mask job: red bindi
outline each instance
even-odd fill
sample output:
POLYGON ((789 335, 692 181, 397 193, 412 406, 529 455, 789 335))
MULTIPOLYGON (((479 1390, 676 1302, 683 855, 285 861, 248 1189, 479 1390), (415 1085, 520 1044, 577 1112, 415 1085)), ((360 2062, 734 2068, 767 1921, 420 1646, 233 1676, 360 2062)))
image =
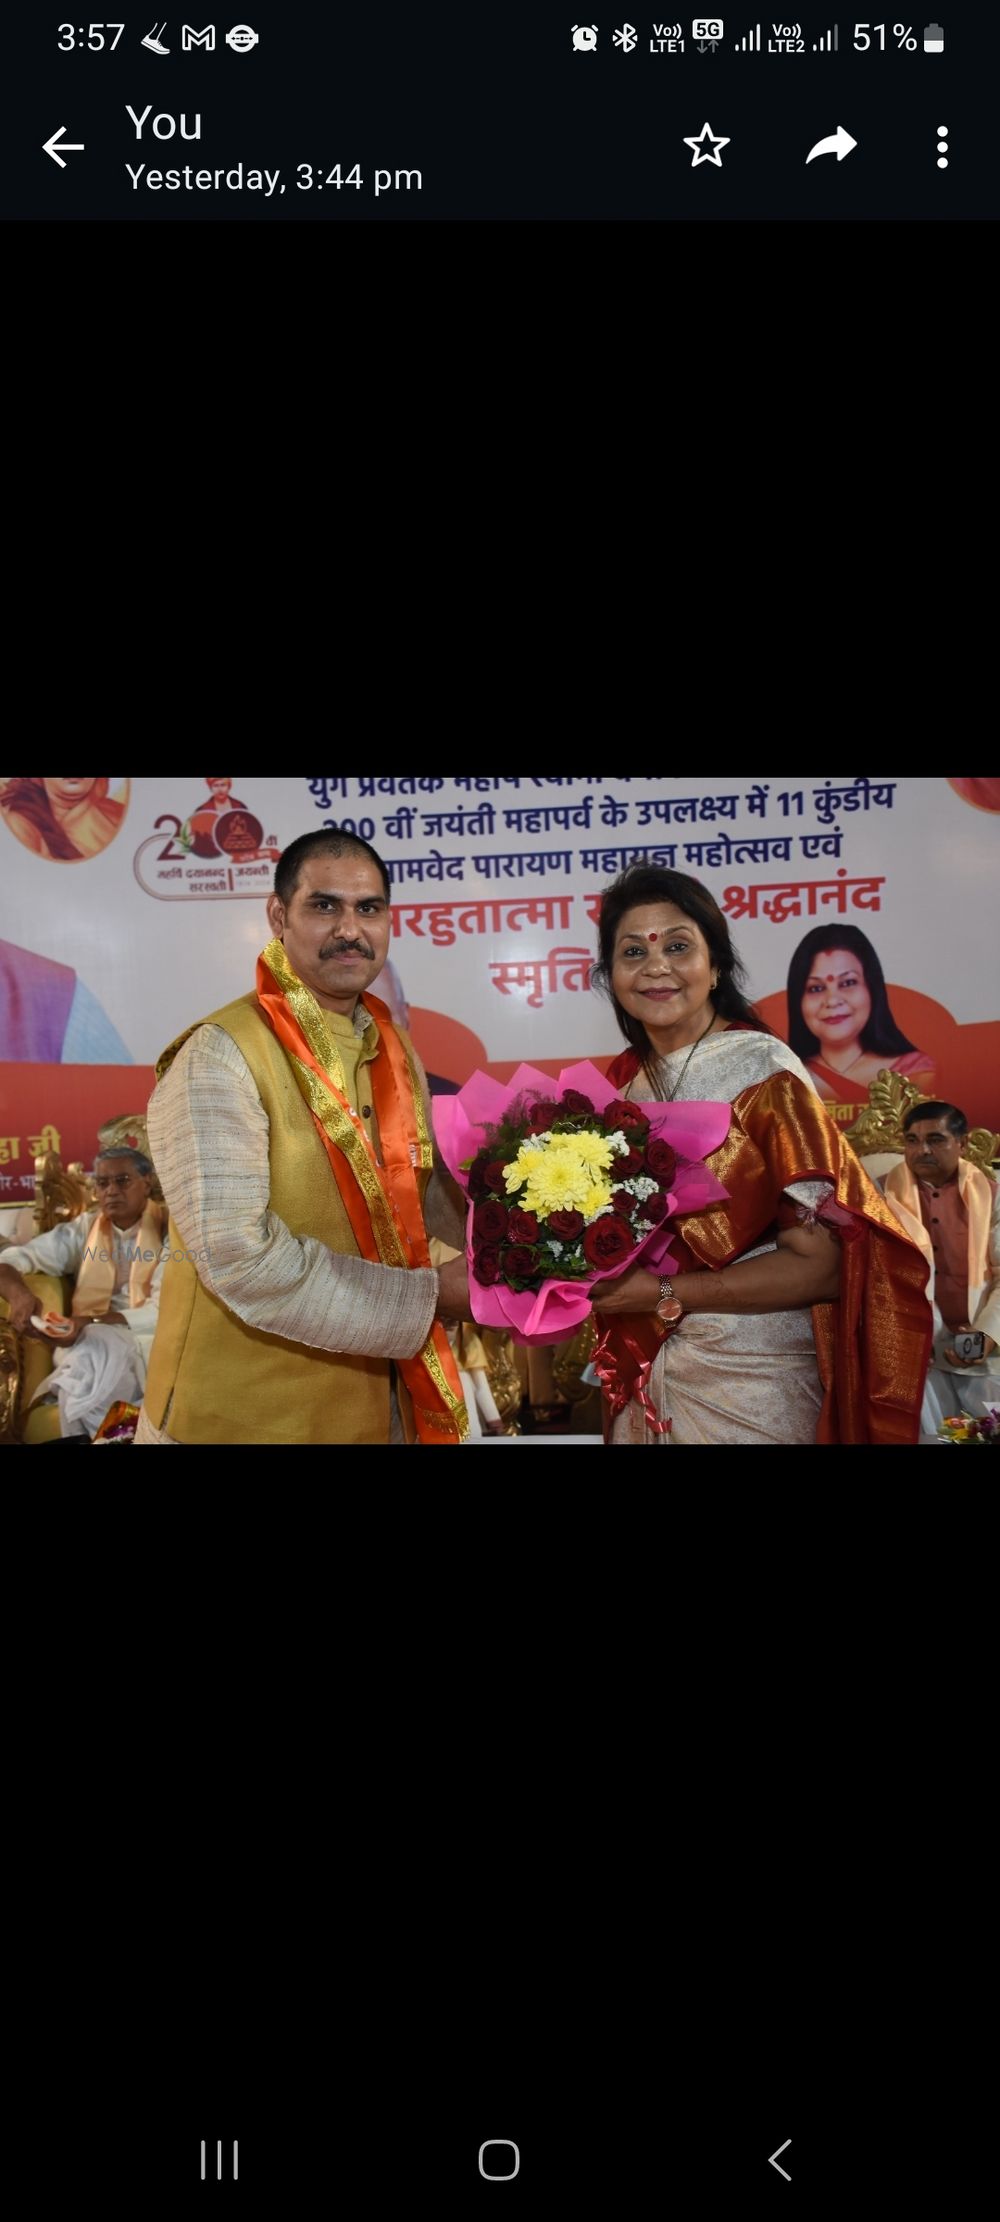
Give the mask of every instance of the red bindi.
POLYGON ((658 938, 658 934, 655 932, 651 932, 648 936, 649 942, 656 942, 658 938))

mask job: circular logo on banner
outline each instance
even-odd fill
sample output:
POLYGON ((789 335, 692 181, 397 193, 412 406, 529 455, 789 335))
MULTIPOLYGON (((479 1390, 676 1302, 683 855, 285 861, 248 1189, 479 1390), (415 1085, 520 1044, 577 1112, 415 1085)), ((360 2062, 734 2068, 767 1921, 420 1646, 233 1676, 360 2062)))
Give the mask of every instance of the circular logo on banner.
POLYGON ((263 828, 260 820, 245 810, 234 810, 224 815, 215 822, 215 838, 219 849, 235 860, 257 852, 263 842, 263 828))

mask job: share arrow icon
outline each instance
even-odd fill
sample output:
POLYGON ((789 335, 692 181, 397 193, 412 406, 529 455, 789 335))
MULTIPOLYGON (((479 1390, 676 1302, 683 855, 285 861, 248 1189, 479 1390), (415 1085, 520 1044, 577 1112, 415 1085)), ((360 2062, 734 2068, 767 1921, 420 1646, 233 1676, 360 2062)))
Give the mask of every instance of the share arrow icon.
POLYGON ((835 152, 839 164, 858 144, 842 126, 838 126, 836 133, 823 139, 815 144, 806 158, 807 165, 820 156, 835 152))
POLYGON ((62 125, 51 136, 48 142, 44 143, 43 151, 50 155, 59 166, 64 168, 68 166, 62 158, 63 151, 84 151, 84 143, 73 143, 64 140, 63 135, 67 127, 62 125))
POLYGON ((769 2157, 769 2164, 775 2167, 777 2172, 782 2175, 785 2180, 791 2182, 791 2178, 786 2171, 778 2166, 778 2155, 786 2150, 792 2141, 789 2137, 781 2146, 776 2149, 776 2153, 769 2157))

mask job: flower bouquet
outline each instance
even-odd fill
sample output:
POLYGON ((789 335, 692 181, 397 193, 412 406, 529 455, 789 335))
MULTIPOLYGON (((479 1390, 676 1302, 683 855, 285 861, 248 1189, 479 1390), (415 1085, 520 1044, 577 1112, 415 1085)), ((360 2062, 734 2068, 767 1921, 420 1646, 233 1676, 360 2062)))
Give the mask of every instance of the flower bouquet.
POLYGON ((469 1197, 467 1241, 472 1309, 480 1325, 514 1333, 521 1343, 537 1346, 563 1341, 588 1319, 600 1279, 616 1277, 638 1263, 662 1273, 675 1265, 668 1246, 674 1214, 697 1211, 729 1194, 702 1161, 725 1140, 730 1121, 729 1103, 634 1103, 622 1100, 593 1064, 585 1063, 565 1069, 556 1083, 537 1069, 523 1064, 508 1085, 477 1072, 456 1096, 433 1099, 434 1127, 443 1159, 469 1197))
POLYGON ((992 1443, 1000 1445, 1000 1406, 990 1405, 982 1418, 976 1418, 966 1413, 945 1418, 938 1432, 939 1438, 944 1441, 958 1444, 971 1443, 992 1443))

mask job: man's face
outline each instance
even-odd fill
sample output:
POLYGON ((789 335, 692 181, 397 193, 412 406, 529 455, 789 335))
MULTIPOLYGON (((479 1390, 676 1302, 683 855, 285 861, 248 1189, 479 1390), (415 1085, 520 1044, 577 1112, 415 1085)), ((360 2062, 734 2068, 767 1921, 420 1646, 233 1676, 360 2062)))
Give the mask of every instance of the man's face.
POLYGON ((281 940, 294 971, 324 1008, 351 1017, 359 997, 372 982, 386 961, 392 925, 379 868, 365 855, 347 850, 339 857, 332 854, 313 856, 301 869, 298 884, 287 909, 274 894, 267 905, 272 932, 281 940))
POLYGON ((933 1119, 914 1120, 904 1133, 905 1162, 915 1177, 931 1185, 940 1186, 956 1179, 963 1137, 954 1135, 946 1126, 933 1119))
POLYGON ((123 1231, 139 1223, 151 1190, 151 1176, 138 1173, 127 1159, 99 1157, 95 1162, 94 1183, 102 1210, 109 1213, 115 1226, 123 1231))
POLYGON ((206 783, 216 796, 223 797, 229 794, 233 783, 231 778, 221 779, 206 779, 206 783))

